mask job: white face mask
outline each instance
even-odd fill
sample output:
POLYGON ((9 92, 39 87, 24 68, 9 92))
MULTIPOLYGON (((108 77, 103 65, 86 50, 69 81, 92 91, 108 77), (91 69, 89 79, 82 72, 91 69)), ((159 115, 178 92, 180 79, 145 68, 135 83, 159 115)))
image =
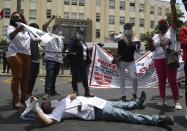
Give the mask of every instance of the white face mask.
POLYGON ((77 39, 82 40, 84 39, 84 35, 81 34, 77 32, 76 35, 77 39))
POLYGON ((132 36, 132 30, 130 29, 126 29, 125 31, 124 29, 124 34, 127 36, 132 36))
POLYGON ((57 100, 53 100, 49 103, 51 103, 51 107, 53 108, 57 106, 59 103, 59 101, 57 100))

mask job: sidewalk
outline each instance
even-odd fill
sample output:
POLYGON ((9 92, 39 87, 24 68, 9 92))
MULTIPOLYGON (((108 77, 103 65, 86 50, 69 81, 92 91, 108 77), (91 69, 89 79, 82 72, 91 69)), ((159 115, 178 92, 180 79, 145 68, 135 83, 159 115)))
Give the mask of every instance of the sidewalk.
MULTIPOLYGON (((59 77, 71 77, 71 75, 70 70, 64 70, 64 74, 61 73, 61 69, 58 76, 59 77)), ((11 72, 9 70, 9 73, 2 73, 2 69, 0 69, 0 76, 6 77, 7 75, 7 77, 11 76, 11 72)), ((39 77, 45 77, 45 73, 46 75, 45 70, 41 70, 38 76, 39 77)))

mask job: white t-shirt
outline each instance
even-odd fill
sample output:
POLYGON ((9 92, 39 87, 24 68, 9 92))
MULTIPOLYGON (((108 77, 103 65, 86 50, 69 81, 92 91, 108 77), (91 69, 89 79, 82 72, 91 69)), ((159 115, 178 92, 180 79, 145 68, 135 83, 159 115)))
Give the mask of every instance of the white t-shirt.
MULTIPOLYGON (((6 58, 13 56, 14 56, 18 53, 26 54, 27 55, 31 55, 30 46, 31 37, 30 37, 28 32, 26 31, 22 32, 20 32, 16 35, 14 39, 10 40, 10 42, 10 46, 9 44, 8 50, 6 54, 6 58)), ((10 35, 16 28, 13 26, 8 26, 7 31, 7 35, 9 39, 10 39, 10 35)))
POLYGON ((50 34, 53 38, 52 40, 44 45, 45 47, 45 59, 48 60, 54 61, 62 63, 63 62, 62 59, 63 59, 61 51, 62 53, 64 45, 62 38, 54 34, 50 34))
MULTIPOLYGON (((153 59, 159 59, 166 58, 165 52, 164 51, 160 44, 161 44, 160 34, 157 34, 153 36, 153 42, 155 47, 155 51, 154 54, 153 59)), ((180 49, 180 44, 181 43, 177 42, 176 38, 176 34, 175 30, 171 27, 170 27, 167 32, 166 32, 164 36, 170 40, 172 44, 170 45, 170 49, 177 51, 181 50, 180 49)))
POLYGON ((94 108, 93 106, 87 104, 86 102, 86 98, 84 97, 78 96, 75 100, 71 101, 69 97, 62 99, 52 112, 52 113, 48 115, 47 114, 48 118, 50 118, 59 122, 61 121, 61 119, 76 117, 86 120, 93 120, 95 119, 95 115, 94 108), (78 106, 82 104, 81 111, 78 110, 78 106))

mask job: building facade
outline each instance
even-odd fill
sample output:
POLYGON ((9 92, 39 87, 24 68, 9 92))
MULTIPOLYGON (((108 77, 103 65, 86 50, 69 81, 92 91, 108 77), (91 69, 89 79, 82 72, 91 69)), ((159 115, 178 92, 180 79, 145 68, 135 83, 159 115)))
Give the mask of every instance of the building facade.
MULTIPOLYGON (((53 14, 57 16, 57 19, 49 26, 49 31, 52 31, 52 27, 61 20, 65 20, 70 19, 71 22, 73 20, 82 21, 86 20, 91 21, 91 28, 89 28, 91 31, 88 41, 93 41, 102 42, 107 40, 110 32, 114 32, 118 33, 123 31, 123 27, 124 23, 130 22, 134 24, 135 35, 138 39, 141 33, 145 33, 145 32, 153 30, 157 23, 161 18, 166 18, 166 14, 170 12, 170 3, 159 0, 21 0, 21 11, 24 15, 26 19, 28 24, 32 22, 36 22, 41 28, 42 24, 50 18, 53 14)), ((17 4, 17 0, 0 0, 0 10, 4 8, 5 13, 5 17, 0 22, 0 39, 6 37, 6 30, 9 23, 10 15, 16 10, 17 4)))

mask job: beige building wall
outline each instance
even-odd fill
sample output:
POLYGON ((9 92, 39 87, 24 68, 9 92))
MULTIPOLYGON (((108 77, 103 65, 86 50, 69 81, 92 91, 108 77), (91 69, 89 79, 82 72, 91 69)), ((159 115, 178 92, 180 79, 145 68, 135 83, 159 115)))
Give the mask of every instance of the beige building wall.
MULTIPOLYGON (((22 8, 26 19, 28 23, 35 22, 39 24, 40 28, 44 22, 48 20, 47 16, 47 9, 51 10, 51 14, 57 15, 57 18, 64 18, 64 12, 69 12, 69 18, 72 19, 73 15, 77 14, 77 19, 79 19, 80 13, 84 13, 84 20, 91 19, 92 21, 92 41, 98 41, 102 42, 106 40, 109 34, 109 32, 113 31, 117 33, 123 32, 123 26, 120 22, 120 16, 125 16, 125 22, 130 22, 130 18, 135 18, 135 24, 134 28, 135 32, 135 36, 139 39, 141 33, 144 33, 152 30, 150 23, 150 21, 154 21, 154 28, 157 24, 158 20, 162 18, 166 18, 166 11, 170 10, 170 4, 167 2, 163 2, 159 0, 115 0, 115 9, 109 9, 109 0, 100 0, 100 6, 96 6, 96 0, 85 0, 85 6, 79 6, 79 0, 77 0, 78 5, 71 5, 71 0, 69 5, 64 5, 64 0, 52 0, 49 2, 47 2, 51 0, 22 0, 22 8), (36 10, 36 19, 30 19, 30 10, 36 10), (115 25, 109 24, 109 15, 115 16, 115 25), (120 10, 120 1, 125 2, 125 10, 120 10), (145 12, 140 12, 140 4, 144 4, 145 12), (96 13, 100 13, 100 22, 96 22, 96 13), (96 39, 96 29, 100 30, 100 38, 96 39), (131 3, 135 3, 135 11, 131 11, 131 3), (140 27, 140 19, 144 19, 144 27, 140 27), (151 7, 154 7, 154 14, 150 14, 151 7), (161 8, 162 13, 158 16, 158 8, 161 8)), ((16 10, 17 0, 0 0, 0 10, 4 8, 9 8, 11 13, 12 13, 16 10)), ((6 29, 9 24, 9 18, 3 18, 3 20, 0 20, 0 39, 4 37, 6 33, 6 29)), ((50 29, 51 29, 55 21, 50 25, 50 29)))

